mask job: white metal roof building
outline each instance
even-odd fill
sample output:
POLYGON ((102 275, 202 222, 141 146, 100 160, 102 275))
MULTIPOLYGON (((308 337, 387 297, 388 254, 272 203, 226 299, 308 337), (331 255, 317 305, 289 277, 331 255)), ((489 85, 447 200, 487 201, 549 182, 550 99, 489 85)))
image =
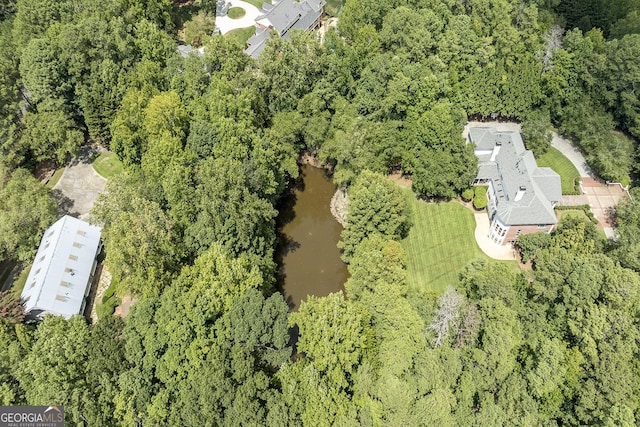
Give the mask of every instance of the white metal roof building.
POLYGON ((89 292, 96 265, 96 258, 101 248, 100 238, 102 229, 70 216, 64 216, 45 231, 23 290, 21 297, 28 319, 42 319, 45 314, 59 315, 68 319, 72 316, 83 312, 86 304, 86 298, 89 292))

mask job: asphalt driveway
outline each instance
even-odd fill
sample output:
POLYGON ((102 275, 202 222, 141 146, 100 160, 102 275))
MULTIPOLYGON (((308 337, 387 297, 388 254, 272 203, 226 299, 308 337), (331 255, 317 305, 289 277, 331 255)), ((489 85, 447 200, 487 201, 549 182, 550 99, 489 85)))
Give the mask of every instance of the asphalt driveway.
POLYGON ((67 214, 86 221, 89 217, 89 213, 93 206, 99 194, 104 190, 107 181, 96 172, 90 162, 91 155, 100 150, 94 146, 86 146, 81 148, 80 154, 67 165, 60 179, 53 189, 53 193, 58 203, 58 210, 60 216, 67 214))

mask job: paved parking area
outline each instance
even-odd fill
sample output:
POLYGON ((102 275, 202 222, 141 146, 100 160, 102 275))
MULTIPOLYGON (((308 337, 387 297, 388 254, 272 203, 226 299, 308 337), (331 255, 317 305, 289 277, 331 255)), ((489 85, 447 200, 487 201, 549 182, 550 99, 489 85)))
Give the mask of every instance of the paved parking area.
POLYGON ((104 190, 107 181, 96 172, 90 162, 91 154, 98 151, 97 147, 86 146, 81 148, 81 153, 68 164, 60 179, 53 189, 53 194, 58 203, 59 211, 60 216, 67 214, 86 221, 89 217, 89 213, 95 202, 99 194, 104 190))
POLYGON ((589 203, 591 210, 594 215, 604 227, 612 226, 609 216, 611 209, 623 198, 627 196, 626 192, 622 188, 619 184, 605 184, 591 178, 582 178, 582 186, 589 203))
POLYGON ((223 35, 235 29, 245 28, 250 27, 255 25, 255 19, 262 14, 261 13, 258 8, 251 4, 240 0, 231 0, 227 3, 230 3, 231 7, 240 7, 245 10, 246 14, 242 17, 237 19, 233 19, 227 16, 216 16, 216 26, 223 35))
POLYGON ((610 213, 620 200, 628 195, 619 184, 607 184, 592 178, 583 177, 580 184, 585 194, 574 196, 563 196, 562 204, 568 206, 575 206, 588 204, 592 213, 599 222, 598 226, 603 229, 608 238, 614 238, 614 231, 610 213))

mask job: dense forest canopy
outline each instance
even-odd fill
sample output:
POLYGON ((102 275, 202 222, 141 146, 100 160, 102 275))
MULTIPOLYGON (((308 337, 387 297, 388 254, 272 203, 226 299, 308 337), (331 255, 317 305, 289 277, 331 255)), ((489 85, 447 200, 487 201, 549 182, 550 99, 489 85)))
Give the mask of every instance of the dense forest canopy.
MULTIPOLYGON (((234 39, 221 36, 204 37, 204 55, 177 53, 178 31, 184 23, 184 6, 164 0, 14 0, 0 4, 0 253, 4 259, 27 260, 34 255, 38 234, 56 218, 51 194, 29 174, 36 164, 49 160, 61 165, 84 143, 95 142, 115 152, 127 171, 110 180, 93 211, 94 221, 104 225, 106 261, 119 294, 135 294, 138 300, 125 320, 106 315, 91 326, 82 318, 48 318, 36 326, 23 324, 13 311, 0 317, 0 405, 64 404, 68 426, 179 425, 635 425, 639 422, 640 218, 633 200, 617 207, 618 241, 605 242, 588 221, 568 220, 551 235, 533 235, 518 242, 523 257, 532 259, 532 270, 519 271, 498 263, 472 262, 443 294, 408 289, 406 256, 399 242, 412 224, 403 194, 384 175, 395 170, 411 176, 416 194, 435 201, 459 196, 476 174, 476 157, 460 135, 468 117, 520 120, 530 149, 543 153, 550 144, 545 133, 552 125, 577 144, 602 179, 636 184, 640 130, 640 2, 633 0, 346 0, 337 25, 321 42, 312 34, 293 32, 289 40, 273 39, 255 62, 234 39), (349 187, 353 210, 341 244, 350 274, 345 293, 310 298, 293 314, 275 288, 275 204, 298 173, 297 158, 306 149, 330 167, 337 185, 349 187), (294 328, 300 339, 289 341, 294 328)), ((212 2, 191 4, 194 19, 212 2)))

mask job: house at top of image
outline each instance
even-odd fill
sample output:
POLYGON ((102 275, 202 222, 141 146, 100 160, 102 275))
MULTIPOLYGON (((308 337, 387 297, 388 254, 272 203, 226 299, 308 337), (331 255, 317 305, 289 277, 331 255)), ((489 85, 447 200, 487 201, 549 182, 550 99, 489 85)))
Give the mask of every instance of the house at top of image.
POLYGON ((550 168, 538 167, 532 151, 526 150, 520 132, 501 132, 492 127, 471 127, 467 137, 469 143, 473 143, 475 153, 478 158, 478 172, 473 185, 488 185, 487 195, 488 201, 487 210, 490 221, 489 237, 497 244, 508 244, 513 242, 522 234, 538 232, 551 232, 558 222, 553 208, 561 201, 562 196, 560 176, 550 168))
POLYGON ((264 13, 256 18, 256 34, 247 41, 248 47, 244 52, 256 59, 264 49, 272 31, 276 32, 280 38, 288 39, 290 30, 295 30, 312 31, 320 26, 326 3, 326 0, 300 0, 299 2, 294 0, 281 0, 272 4, 264 3, 262 7, 264 13))
POLYGON ((21 295, 21 299, 25 310, 27 320, 42 320, 46 314, 59 315, 67 319, 84 311, 97 264, 97 256, 101 249, 101 228, 67 215, 60 219, 45 231, 21 295))

